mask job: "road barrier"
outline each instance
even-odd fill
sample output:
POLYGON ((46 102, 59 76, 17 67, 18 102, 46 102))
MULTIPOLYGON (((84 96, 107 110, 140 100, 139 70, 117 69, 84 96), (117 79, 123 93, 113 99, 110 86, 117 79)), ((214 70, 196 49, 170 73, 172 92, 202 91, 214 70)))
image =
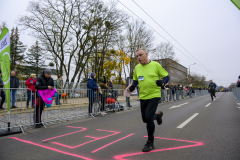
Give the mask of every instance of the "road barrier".
POLYGON ((240 103, 240 88, 235 87, 234 89, 233 87, 233 95, 234 95, 236 100, 240 103))

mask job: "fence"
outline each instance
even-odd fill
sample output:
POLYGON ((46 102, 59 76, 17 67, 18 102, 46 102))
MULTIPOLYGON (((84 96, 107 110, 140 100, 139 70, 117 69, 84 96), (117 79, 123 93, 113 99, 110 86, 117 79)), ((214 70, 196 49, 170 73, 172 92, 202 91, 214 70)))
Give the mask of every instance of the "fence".
POLYGON ((239 102, 240 102, 240 88, 235 87, 234 89, 233 87, 233 95, 234 95, 236 100, 239 102))
MULTIPOLYGON (((43 108, 36 93, 29 91, 25 88, 18 88, 16 92, 22 93, 26 93, 30 99, 26 100, 21 94, 16 94, 16 100, 15 104, 12 104, 13 99, 11 99, 11 105, 13 108, 9 111, 7 109, 7 105, 6 100, 3 106, 4 110, 0 110, 0 130, 7 130, 18 127, 23 132, 23 128, 30 128, 37 127, 42 125, 45 126, 50 124, 59 123, 88 116, 92 117, 101 116, 105 116, 105 112, 115 112, 120 110, 129 109, 129 107, 139 107, 141 103, 137 100, 137 96, 131 96, 129 100, 124 96, 124 89, 105 90, 101 90, 101 94, 98 92, 92 92, 91 90, 83 89, 75 89, 74 92, 76 94, 69 94, 74 89, 65 90, 58 90, 59 95, 53 100, 51 107, 47 107, 43 108), (95 98, 88 98, 89 94, 95 98), (40 115, 41 111, 42 113, 42 118, 40 115), (18 108, 15 108, 12 106, 16 106, 18 108), (59 98, 61 103, 59 103, 59 98), (29 104, 26 103, 29 101, 29 104), (89 106, 91 107, 89 110, 89 106)), ((204 95, 208 93, 208 91, 204 90, 201 91, 197 90, 193 93, 189 93, 178 90, 174 93, 170 92, 171 91, 162 90, 162 101, 171 101, 176 100, 183 99, 187 97, 194 97, 204 95)), ((4 90, 2 95, 5 95, 4 90)), ((5 91, 8 89, 4 89, 5 91)))
MULTIPOLYGON (((52 107, 46 107, 46 105, 42 111, 42 107, 34 104, 39 103, 37 94, 31 91, 28 92, 29 100, 29 105, 27 105, 26 97, 20 94, 16 94, 16 101, 14 105, 11 98, 11 105, 12 109, 9 112, 7 109, 7 104, 5 100, 4 101, 3 109, 0 109, 0 130, 8 130, 12 128, 20 128, 24 133, 23 128, 30 128, 35 127, 39 125, 45 125, 62 122, 84 117, 89 116, 89 104, 90 100, 87 96, 88 89, 74 89, 75 94, 69 94, 69 92, 74 90, 65 90, 58 90, 59 93, 66 93, 66 95, 59 94, 60 98, 61 104, 56 105, 59 99, 55 98, 53 100, 52 107), (40 112, 42 112, 42 117, 40 117, 40 112), (12 107, 16 105, 17 108, 12 107)), ((126 97, 123 96, 124 90, 120 89, 110 90, 106 93, 106 97, 102 96, 98 96, 98 94, 94 92, 94 98, 91 99, 92 107, 92 111, 90 116, 95 117, 99 115, 104 116, 104 112, 114 112, 125 109, 128 109, 126 103, 126 97), (116 100, 111 103, 111 101, 106 103, 107 96, 116 100), (101 106, 105 106, 104 110, 101 110, 101 106), (101 103, 105 102, 105 104, 101 103)), ((139 106, 139 102, 136 96, 132 96, 130 99, 131 106, 134 107, 139 106)), ((15 92, 24 93, 24 91, 27 96, 27 88, 17 88, 19 89, 15 92)), ((5 96, 4 92, 8 89, 4 89, 3 94, 5 96)), ((107 91, 102 90, 103 93, 107 91)))
MULTIPOLYGON (((87 89, 87 83, 83 83, 69 82, 63 82, 63 85, 66 93, 67 89, 69 93, 73 96, 76 94, 77 94, 76 91, 84 89, 87 89)), ((18 90, 17 93, 19 95, 17 100, 21 100, 21 99, 18 99, 21 97, 23 101, 24 100, 27 100, 27 92, 26 92, 22 90, 18 90)), ((113 84, 114 89, 124 89, 127 87, 124 85, 113 84)), ((27 86, 25 86, 25 82, 27 81, 19 81, 19 88, 27 88, 27 86)))

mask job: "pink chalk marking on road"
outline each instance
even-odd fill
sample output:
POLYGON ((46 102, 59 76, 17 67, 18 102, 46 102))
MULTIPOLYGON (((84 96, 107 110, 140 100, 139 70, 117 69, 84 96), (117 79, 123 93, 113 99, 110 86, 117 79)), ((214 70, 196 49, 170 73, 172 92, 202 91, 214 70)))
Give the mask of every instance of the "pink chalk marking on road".
POLYGON ((67 155, 68 155, 79 158, 86 160, 93 160, 93 159, 79 155, 70 153, 68 152, 63 151, 53 148, 42 145, 29 141, 20 139, 16 137, 8 137, 19 141, 26 143, 36 146, 50 150, 60 153, 67 155))
POLYGON ((68 133, 66 134, 54 137, 43 140, 44 141, 46 141, 54 139, 65 136, 69 135, 83 131, 84 131, 88 128, 79 127, 69 126, 66 127, 73 128, 79 128, 77 129, 81 128, 82 130, 77 131, 68 133))
MULTIPOLYGON (((194 143, 193 145, 189 145, 176 147, 166 148, 154 150, 150 152, 137 152, 133 153, 125 154, 114 156, 114 159, 119 160, 127 160, 126 157, 134 156, 144 154, 152 153, 156 152, 167 151, 179 149, 194 147, 203 145, 203 143, 202 142, 198 142, 186 140, 176 139, 168 138, 156 137, 154 138, 161 139, 176 141, 180 141, 183 142, 194 143)), ((149 136, 145 136, 143 137, 147 137, 149 136)))
POLYGON ((132 134, 134 133, 130 134, 124 137, 112 142, 101 147, 91 152, 94 153, 102 149, 107 147, 108 146, 113 144, 117 142, 127 138, 135 134, 132 134))
POLYGON ((95 139, 90 141, 77 145, 78 146, 71 146, 56 142, 51 142, 54 144, 68 148, 73 149, 84 145, 95 141, 109 137, 120 133, 121 132, 113 131, 106 130, 96 129, 99 131, 109 132, 114 133, 106 136, 100 137, 96 137, 88 136, 88 135, 84 137, 95 139))

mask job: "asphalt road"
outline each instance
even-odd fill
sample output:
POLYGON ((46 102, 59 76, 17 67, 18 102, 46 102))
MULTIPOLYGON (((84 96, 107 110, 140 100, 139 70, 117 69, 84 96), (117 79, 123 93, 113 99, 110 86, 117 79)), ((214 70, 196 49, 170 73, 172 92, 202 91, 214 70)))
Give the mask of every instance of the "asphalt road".
POLYGON ((29 130, 27 133, 0 138, 0 160, 38 160, 47 159, 64 160, 68 159, 105 160, 112 160, 117 159, 122 160, 126 159, 133 160, 219 160, 240 160, 240 111, 235 102, 232 93, 217 93, 218 98, 212 102, 209 95, 167 103, 159 105, 158 110, 163 111, 163 124, 158 126, 156 122, 155 139, 155 149, 149 153, 140 152, 147 140, 146 136, 147 134, 145 125, 141 119, 140 109, 136 108, 130 111, 125 111, 114 113, 109 113, 106 117, 101 117, 85 119, 49 126, 45 128, 29 130))

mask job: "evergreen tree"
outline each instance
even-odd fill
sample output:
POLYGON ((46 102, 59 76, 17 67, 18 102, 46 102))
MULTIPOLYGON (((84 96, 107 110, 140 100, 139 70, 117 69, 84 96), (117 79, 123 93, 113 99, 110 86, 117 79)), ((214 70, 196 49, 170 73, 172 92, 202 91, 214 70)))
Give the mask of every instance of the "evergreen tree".
POLYGON ((11 31, 10 42, 10 69, 16 71, 17 76, 19 76, 20 80, 23 75, 23 70, 24 70, 22 66, 25 64, 23 63, 24 57, 24 53, 26 49, 26 45, 22 45, 24 44, 19 40, 19 32, 17 26, 15 30, 14 27, 11 31))
POLYGON ((35 73, 37 77, 39 77, 41 73, 43 67, 44 69, 45 65, 45 61, 43 51, 41 47, 39 45, 37 40, 34 46, 33 44, 31 47, 32 48, 27 51, 30 52, 26 54, 26 58, 27 60, 25 62, 27 66, 26 65, 26 70, 28 75, 32 73, 35 73))

